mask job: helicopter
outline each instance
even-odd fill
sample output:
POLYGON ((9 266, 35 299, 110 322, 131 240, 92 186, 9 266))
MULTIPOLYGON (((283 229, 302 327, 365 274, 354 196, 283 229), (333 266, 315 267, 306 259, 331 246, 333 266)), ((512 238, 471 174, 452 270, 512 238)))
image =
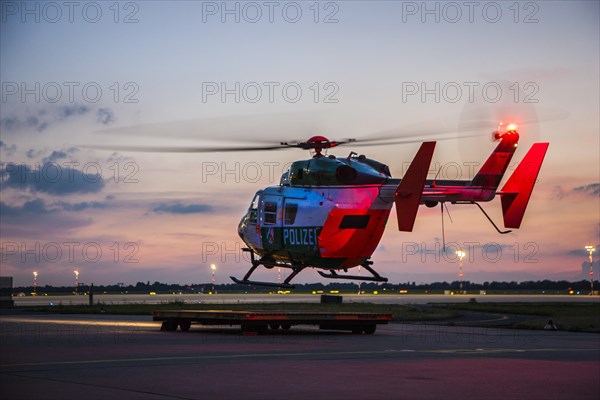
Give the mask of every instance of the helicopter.
POLYGON ((334 141, 322 136, 314 136, 305 141, 283 142, 256 147, 240 146, 215 148, 195 147, 93 146, 98 149, 150 152, 188 153, 254 151, 296 148, 312 151, 312 158, 293 162, 281 176, 279 184, 258 190, 238 226, 238 234, 246 246, 242 250, 249 253, 251 266, 243 278, 230 277, 236 284, 294 289, 291 281, 303 270, 314 267, 323 278, 384 282, 389 281, 375 270, 371 258, 382 237, 392 209, 395 204, 398 231, 412 232, 420 205, 431 208, 440 205, 442 218, 442 238, 446 203, 477 206, 499 234, 506 234, 512 230, 501 230, 479 203, 492 201, 500 195, 505 228, 516 229, 520 226, 546 153, 549 146, 548 142, 534 143, 502 188, 497 190, 518 146, 520 137, 515 124, 500 125, 490 138, 498 144, 471 180, 449 180, 427 179, 437 141, 409 138, 396 141, 391 144, 421 142, 420 147, 402 178, 393 178, 387 165, 354 152, 345 157, 324 154, 330 149, 343 145, 369 145, 368 141, 376 141, 371 145, 380 145, 381 136, 363 140, 350 139, 334 141), (283 281, 269 282, 250 280, 251 276, 260 265, 269 268, 289 268, 291 272, 283 281), (347 272, 354 267, 363 267, 371 276, 352 275, 347 272))
POLYGON ((371 256, 380 242, 393 205, 395 205, 399 231, 412 232, 419 206, 434 207, 440 204, 443 212, 444 203, 477 205, 500 234, 511 232, 501 231, 478 203, 492 201, 498 194, 501 199, 505 227, 516 229, 520 226, 549 143, 535 143, 500 191, 496 191, 518 146, 519 136, 515 125, 508 125, 504 131, 494 131, 493 139, 500 142, 472 180, 428 180, 427 176, 436 144, 435 141, 423 142, 403 177, 399 179, 392 178, 389 167, 380 162, 352 152, 346 157, 324 156, 323 151, 352 141, 336 142, 317 135, 304 142, 280 144, 314 151, 313 158, 294 162, 282 176, 279 185, 267 187, 256 192, 247 211, 238 226, 238 234, 247 247, 242 250, 250 253, 251 267, 242 279, 230 277, 237 284, 293 288, 290 281, 306 268, 316 268, 323 278, 387 282, 372 266, 371 256), (267 268, 288 268, 292 271, 283 282, 263 282, 250 280, 252 273, 261 265, 267 268), (371 276, 348 275, 348 269, 362 266, 371 276))

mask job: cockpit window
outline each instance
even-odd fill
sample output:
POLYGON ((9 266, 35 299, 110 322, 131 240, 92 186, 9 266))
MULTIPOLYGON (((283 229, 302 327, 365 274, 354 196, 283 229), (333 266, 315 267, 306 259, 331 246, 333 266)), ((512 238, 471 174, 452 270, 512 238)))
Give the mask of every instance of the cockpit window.
POLYGON ((257 193, 253 199, 250 206, 249 211, 248 210, 249 217, 248 221, 251 223, 256 223, 257 221, 257 215, 259 200, 259 196, 257 193))
POLYGON ((249 223, 254 223, 254 225, 257 221, 257 210, 255 209, 250 209, 249 212, 249 220, 248 218, 249 223))
POLYGON ((280 180, 280 186, 289 186, 290 184, 290 172, 289 170, 285 172, 284 172, 281 177, 280 180))
POLYGON ((298 205, 294 204, 286 203, 284 213, 284 223, 287 225, 293 225, 295 221, 298 209, 298 205))

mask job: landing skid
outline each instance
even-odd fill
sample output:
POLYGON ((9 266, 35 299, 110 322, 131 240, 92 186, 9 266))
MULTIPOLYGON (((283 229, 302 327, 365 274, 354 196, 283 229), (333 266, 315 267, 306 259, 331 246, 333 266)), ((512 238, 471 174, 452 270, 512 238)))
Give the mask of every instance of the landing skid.
POLYGON ((268 282, 245 280, 241 280, 232 276, 230 276, 230 277, 235 283, 245 285, 263 286, 270 287, 276 287, 286 289, 294 289, 296 285, 281 283, 268 282))
MULTIPOLYGON (((299 266, 287 264, 277 264, 274 259, 268 256, 264 256, 260 259, 256 261, 254 251, 248 247, 241 250, 250 252, 252 265, 242 280, 230 275, 231 280, 238 284, 245 285, 275 287, 288 289, 292 289, 296 286, 289 282, 303 270, 308 267, 303 265, 299 266), (274 267, 287 268, 292 269, 292 273, 282 282, 271 282, 253 281, 249 278, 259 265, 262 265, 269 269, 274 267)), ((387 282, 389 279, 381 276, 370 266, 374 263, 371 261, 365 261, 361 266, 371 273, 371 277, 366 277, 346 274, 342 275, 333 270, 328 273, 318 271, 321 276, 330 279, 339 279, 356 280, 376 282, 387 282)))
POLYGON ((321 271, 317 272, 323 277, 331 279, 341 279, 356 280, 376 282, 387 282, 389 278, 382 277, 372 268, 369 266, 373 263, 368 261, 361 265, 374 276, 369 277, 365 277, 356 275, 342 275, 338 274, 335 270, 331 270, 330 273, 325 273, 321 271))
POLYGON ((289 283, 291 280, 306 267, 302 266, 276 265, 271 259, 267 257, 267 260, 262 260, 266 257, 261 258, 260 260, 256 260, 254 250, 247 248, 241 249, 244 251, 250 252, 252 265, 242 280, 232 276, 230 277, 235 283, 245 285, 276 287, 287 289, 292 289, 296 286, 289 283), (276 266, 292 269, 292 273, 282 282, 271 282, 253 281, 249 279, 252 274, 260 264, 268 268, 272 268, 276 266))

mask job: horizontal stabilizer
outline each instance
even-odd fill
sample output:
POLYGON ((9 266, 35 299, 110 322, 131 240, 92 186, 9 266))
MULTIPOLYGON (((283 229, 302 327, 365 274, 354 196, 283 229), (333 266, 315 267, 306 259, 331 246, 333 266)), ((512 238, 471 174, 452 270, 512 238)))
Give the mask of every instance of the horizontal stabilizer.
POLYGON ((501 195, 501 200, 505 227, 518 229, 520 226, 543 161, 549 145, 549 143, 535 143, 530 149, 514 172, 510 177, 500 192, 496 193, 501 195))
POLYGON ((399 230, 402 231, 412 231, 426 180, 436 143, 437 142, 424 142, 411 163, 406 173, 400 182, 395 193, 395 201, 399 230))

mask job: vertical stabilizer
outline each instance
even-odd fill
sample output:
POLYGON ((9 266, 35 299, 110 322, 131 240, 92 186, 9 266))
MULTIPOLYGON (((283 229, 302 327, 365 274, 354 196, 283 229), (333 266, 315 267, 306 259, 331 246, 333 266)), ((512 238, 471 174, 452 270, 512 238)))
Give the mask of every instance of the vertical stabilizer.
POLYGON ((505 228, 519 228, 521 223, 542 164, 549 145, 549 143, 535 143, 530 149, 514 172, 510 177, 500 192, 503 214, 505 228))
POLYGON ((402 231, 412 231, 426 180, 436 143, 437 142, 424 142, 411 163, 406 173, 400 182, 395 193, 395 201, 399 230, 402 231))

